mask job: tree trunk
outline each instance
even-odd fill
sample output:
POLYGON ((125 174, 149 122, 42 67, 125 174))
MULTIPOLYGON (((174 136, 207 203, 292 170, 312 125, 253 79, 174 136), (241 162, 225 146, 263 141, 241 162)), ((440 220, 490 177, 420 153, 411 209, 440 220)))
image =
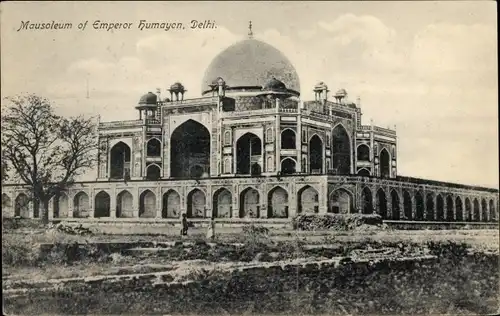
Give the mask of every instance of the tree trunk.
POLYGON ((41 212, 40 216, 42 223, 47 224, 49 223, 49 205, 48 201, 43 201, 41 204, 40 202, 41 212))

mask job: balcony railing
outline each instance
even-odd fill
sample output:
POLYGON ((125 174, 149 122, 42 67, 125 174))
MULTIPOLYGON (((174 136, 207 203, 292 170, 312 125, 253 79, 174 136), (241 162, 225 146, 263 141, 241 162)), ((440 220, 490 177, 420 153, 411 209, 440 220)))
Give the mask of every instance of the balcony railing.
POLYGON ((143 124, 142 120, 127 120, 123 121, 119 121, 103 122, 99 123, 99 127, 100 129, 113 128, 130 127, 133 127, 138 126, 143 124))

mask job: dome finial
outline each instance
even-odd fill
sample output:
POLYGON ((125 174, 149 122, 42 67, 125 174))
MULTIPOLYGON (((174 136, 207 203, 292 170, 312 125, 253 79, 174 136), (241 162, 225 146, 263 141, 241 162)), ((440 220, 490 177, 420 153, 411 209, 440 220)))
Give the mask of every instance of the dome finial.
POLYGON ((253 38, 252 23, 252 21, 249 21, 249 29, 248 36, 251 40, 253 38))

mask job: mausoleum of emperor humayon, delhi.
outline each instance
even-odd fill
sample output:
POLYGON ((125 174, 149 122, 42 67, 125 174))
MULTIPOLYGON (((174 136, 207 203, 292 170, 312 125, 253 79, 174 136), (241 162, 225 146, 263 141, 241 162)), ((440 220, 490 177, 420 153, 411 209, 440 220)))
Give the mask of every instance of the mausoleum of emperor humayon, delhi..
MULTIPOLYGON (((250 28, 249 37, 225 49, 210 64, 201 83, 202 97, 194 99, 185 98, 186 88, 179 81, 170 86, 168 98, 149 92, 140 97, 137 105, 138 117, 133 121, 99 122, 99 160, 96 180, 75 183, 60 195, 53 198, 49 206, 49 218, 73 220, 89 219, 107 222, 178 222, 183 212, 194 222, 203 222, 212 216, 222 222, 273 222, 286 221, 300 213, 378 213, 385 220, 480 222, 498 222, 498 189, 449 183, 399 176, 397 158, 397 138, 395 130, 362 124, 360 104, 349 101, 347 91, 339 88, 334 94, 323 81, 313 87, 315 98, 309 101, 301 101, 299 76, 286 56, 269 44, 254 39, 250 28)), ((34 211, 24 187, 7 185, 3 189, 4 216, 39 217, 34 211)))

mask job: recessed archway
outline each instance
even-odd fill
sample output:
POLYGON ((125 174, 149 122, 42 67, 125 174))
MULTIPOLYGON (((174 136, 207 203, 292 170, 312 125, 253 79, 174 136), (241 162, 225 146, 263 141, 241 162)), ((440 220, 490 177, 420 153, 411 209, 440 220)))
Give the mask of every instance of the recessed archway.
POLYGON ((214 193, 213 200, 213 216, 217 218, 232 218, 232 195, 230 191, 225 188, 221 188, 214 193))
POLYGON ((455 200, 455 208, 456 220, 458 221, 462 221, 464 220, 463 215, 463 205, 462 200, 458 195, 455 200))
POLYGON ((90 209, 89 196, 83 191, 76 194, 73 200, 73 217, 80 218, 89 216, 90 209))
POLYGON ((192 120, 188 120, 176 128, 172 134, 171 139, 171 151, 170 149, 171 160, 170 164, 172 177, 183 177, 187 178, 191 176, 190 171, 190 167, 194 165, 200 165, 208 175, 210 172, 210 133, 207 128, 198 122, 192 120))
POLYGON ((412 211, 412 202, 410 193, 406 190, 404 190, 403 193, 403 201, 404 215, 405 219, 410 220, 412 220, 413 216, 412 211))
POLYGON ((8 216, 12 216, 12 210, 13 212, 12 205, 12 201, 10 197, 7 194, 3 193, 2 194, 2 213, 4 214, 8 214, 8 216))
POLYGON ((15 202, 15 216, 18 216, 22 218, 29 218, 29 204, 30 200, 26 194, 22 193, 21 193, 16 197, 15 202))
POLYGON ((363 169, 358 170, 357 175, 366 177, 370 176, 370 171, 365 168, 361 168, 363 169))
POLYGON ((130 169, 131 151, 129 146, 123 142, 119 142, 111 148, 110 155, 110 178, 115 179, 124 179, 130 175, 130 169))
POLYGON ((156 217, 156 195, 150 190, 146 190, 141 193, 140 198, 139 213, 139 217, 144 218, 152 218, 156 217))
POLYGON ((351 148, 350 139, 346 130, 342 125, 337 125, 332 132, 332 166, 336 173, 343 175, 347 175, 351 173, 351 148))
POLYGON ((285 129, 281 134, 281 149, 296 149, 296 135, 294 131, 290 129, 285 129))
POLYGON ((318 174, 323 172, 323 143, 319 136, 315 134, 310 140, 309 143, 309 161, 310 173, 318 174))
POLYGON ((53 198, 53 217, 56 218, 63 218, 68 217, 69 205, 69 200, 66 194, 61 192, 53 198))
POLYGON ((479 202, 476 197, 473 201, 473 221, 477 221, 476 222, 480 221, 480 207, 479 202))
POLYGON ((317 191, 311 186, 308 185, 299 190, 298 195, 298 213, 319 213, 319 196, 317 191))
POLYGON ((198 189, 194 189, 188 194, 187 199, 187 218, 206 218, 206 197, 204 192, 198 189))
POLYGON ((371 190, 367 187, 364 187, 361 194, 362 210, 363 214, 372 214, 373 212, 373 199, 371 190))
POLYGON ((467 197, 465 200, 465 220, 471 222, 473 220, 472 215, 472 208, 471 203, 469 198, 467 197))
POLYGON ((370 150, 368 146, 364 144, 362 144, 357 147, 357 160, 360 161, 370 161, 370 150))
POLYGON ((155 164, 152 164, 148 166, 146 172, 146 179, 148 180, 155 181, 160 179, 161 177, 161 170, 159 166, 155 164))
POLYGON ((340 188, 335 190, 330 194, 328 211, 332 213, 338 213, 345 214, 354 212, 353 203, 353 198, 351 193, 344 189, 340 188))
POLYGON ((382 218, 383 219, 387 219, 387 198, 384 190, 383 189, 379 189, 377 192, 376 201, 377 199, 377 207, 378 213, 382 218))
POLYGON ((489 215, 489 220, 493 222, 497 220, 497 218, 495 208, 494 202, 491 198, 489 201, 489 211, 490 217, 489 215))
POLYGON ((180 201, 180 196, 176 191, 172 190, 169 190, 163 194, 162 217, 163 218, 179 218, 181 210, 180 201))
POLYGON ((236 143, 237 168, 236 169, 238 174, 258 174, 261 169, 260 164, 261 164, 262 148, 262 142, 260 138, 256 135, 252 133, 246 133, 239 138, 236 143))
POLYGON ((286 190, 278 186, 269 191, 268 196, 268 215, 267 213, 268 218, 288 218, 288 194, 286 190))
POLYGON ((434 218, 435 207, 434 196, 432 193, 428 193, 426 197, 426 215, 425 219, 428 221, 430 221, 434 220, 435 216, 434 218))
POLYGON ((391 218, 395 220, 399 220, 400 218, 400 199, 398 193, 397 194, 396 190, 392 190, 391 193, 391 204, 392 208, 391 211, 392 215, 391 218))
POLYGON ((132 195, 129 191, 125 190, 120 192, 117 196, 116 211, 116 217, 119 218, 132 218, 133 216, 133 197, 132 195))
POLYGON ((385 178, 389 178, 390 176, 390 156, 387 150, 385 148, 381 151, 380 156, 380 167, 381 177, 385 178))
POLYGON ((441 194, 438 194, 436 198, 436 218, 434 218, 438 221, 443 221, 444 219, 444 202, 443 198, 441 194))
POLYGON ((110 217, 110 197, 108 193, 104 191, 100 191, 95 197, 95 203, 94 216, 95 218, 106 217, 110 217))
POLYGON ((418 191, 415 195, 415 205, 416 209, 415 218, 416 220, 420 221, 424 220, 424 211, 425 207, 423 195, 419 192, 418 191))
POLYGON ((481 204, 481 221, 486 222, 488 221, 488 208, 487 203, 485 199, 482 199, 481 204))
POLYGON ((147 156, 152 157, 160 157, 161 155, 162 146, 161 142, 157 139, 155 138, 153 138, 149 140, 147 144, 147 156))
POLYGON ((256 218, 260 217, 260 193, 255 189, 250 187, 241 192, 240 196, 240 200, 239 217, 244 218, 248 217, 251 218, 256 218))
POLYGON ((284 174, 294 174, 296 171, 296 163, 294 159, 290 158, 286 158, 282 160, 281 165, 281 173, 284 174))
POLYGON ((446 199, 446 220, 449 221, 454 221, 454 209, 453 200, 451 196, 449 194, 446 199))

